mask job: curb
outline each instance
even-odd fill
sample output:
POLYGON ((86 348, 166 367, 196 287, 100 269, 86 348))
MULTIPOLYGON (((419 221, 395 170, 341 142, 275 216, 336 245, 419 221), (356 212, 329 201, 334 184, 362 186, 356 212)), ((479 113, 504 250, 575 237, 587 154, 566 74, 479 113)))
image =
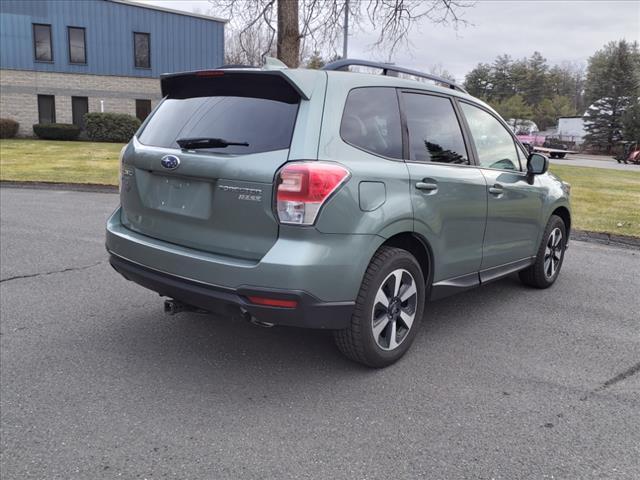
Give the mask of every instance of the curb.
POLYGON ((631 236, 588 231, 578 230, 572 230, 570 236, 570 241, 581 241, 616 246, 621 246, 629 248, 640 249, 640 237, 631 236))
POLYGON ((4 181, 0 181, 0 187, 32 189, 41 189, 60 190, 86 192, 103 193, 118 193, 118 186, 103 184, 82 184, 58 182, 26 181, 4 181))

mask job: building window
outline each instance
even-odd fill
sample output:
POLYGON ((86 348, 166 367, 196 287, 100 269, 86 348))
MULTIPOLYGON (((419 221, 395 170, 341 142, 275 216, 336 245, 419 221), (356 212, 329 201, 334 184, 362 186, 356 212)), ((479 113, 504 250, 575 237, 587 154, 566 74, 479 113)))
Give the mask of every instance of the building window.
POLYGON ((150 34, 146 33, 134 32, 134 59, 136 68, 144 68, 148 69, 151 68, 150 61, 150 34))
POLYGON ((51 25, 47 24, 33 24, 34 55, 36 61, 47 62, 52 62, 53 60, 52 46, 51 25))
POLYGON ((136 115, 138 119, 142 122, 147 118, 151 111, 151 100, 145 99, 136 99, 136 115))
POLYGON ((85 28, 79 27, 68 27, 68 34, 69 62, 76 64, 86 64, 86 51, 85 32, 85 28))
POLYGON ((85 128, 85 116, 88 112, 88 97, 77 97, 73 96, 72 99, 72 120, 73 124, 79 126, 83 131, 85 128))
POLYGON ((39 124, 48 124, 56 122, 55 111, 55 97, 52 95, 37 95, 38 105, 39 124))

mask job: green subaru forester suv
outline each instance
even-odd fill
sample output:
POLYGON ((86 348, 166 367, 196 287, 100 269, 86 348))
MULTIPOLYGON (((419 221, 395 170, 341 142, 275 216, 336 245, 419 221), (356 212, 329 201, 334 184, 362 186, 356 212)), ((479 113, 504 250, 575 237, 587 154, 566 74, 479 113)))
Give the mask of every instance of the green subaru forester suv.
POLYGON ((495 110, 446 80, 411 70, 359 60, 339 60, 320 70, 288 69, 272 60, 262 69, 234 67, 161 76, 162 101, 121 153, 121 205, 107 222, 106 244, 112 266, 124 277, 166 297, 166 311, 195 310, 244 318, 262 326, 283 325, 333 330, 338 348, 351 359, 376 368, 394 363, 407 351, 420 328, 427 302, 518 272, 523 283, 539 288, 552 286, 561 269, 571 224, 568 185, 549 173, 545 156, 527 152, 495 110), (366 67, 367 73, 353 73, 354 66, 366 67))

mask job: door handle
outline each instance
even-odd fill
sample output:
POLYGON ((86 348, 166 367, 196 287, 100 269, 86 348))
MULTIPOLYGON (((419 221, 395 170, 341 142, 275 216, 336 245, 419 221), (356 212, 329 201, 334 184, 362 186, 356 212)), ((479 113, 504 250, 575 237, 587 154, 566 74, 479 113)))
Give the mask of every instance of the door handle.
POLYGON ((493 194, 494 195, 500 195, 504 193, 504 189, 503 189, 502 185, 498 184, 494 184, 493 186, 489 188, 489 193, 493 194))
POLYGON ((437 190, 438 187, 436 183, 418 182, 415 184, 416 189, 428 191, 433 191, 437 190))

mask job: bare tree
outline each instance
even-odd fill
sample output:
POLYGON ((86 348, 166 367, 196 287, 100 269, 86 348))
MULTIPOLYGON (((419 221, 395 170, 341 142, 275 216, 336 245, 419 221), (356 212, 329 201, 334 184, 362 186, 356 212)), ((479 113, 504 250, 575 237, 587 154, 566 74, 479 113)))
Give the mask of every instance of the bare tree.
POLYGON ((256 24, 245 32, 242 36, 238 35, 238 30, 230 28, 225 30, 225 64, 250 65, 257 66, 261 64, 265 55, 276 57, 276 47, 271 38, 271 33, 267 27, 260 24, 256 24))
POLYGON ((462 17, 463 10, 473 4, 465 0, 209 0, 215 13, 230 18, 230 28, 242 49, 248 49, 250 32, 258 26, 268 32, 269 40, 260 53, 263 57, 276 43, 278 58, 291 67, 297 67, 301 60, 302 52, 335 51, 341 41, 344 25, 345 9, 348 8, 352 23, 349 27, 352 32, 374 30, 378 34, 374 46, 388 50, 388 58, 402 45, 408 45, 408 38, 413 28, 426 21, 456 27, 467 22, 462 17))
POLYGON ((439 62, 433 65, 429 69, 429 73, 439 76, 449 81, 456 82, 455 76, 446 69, 444 68, 443 63, 439 62))

